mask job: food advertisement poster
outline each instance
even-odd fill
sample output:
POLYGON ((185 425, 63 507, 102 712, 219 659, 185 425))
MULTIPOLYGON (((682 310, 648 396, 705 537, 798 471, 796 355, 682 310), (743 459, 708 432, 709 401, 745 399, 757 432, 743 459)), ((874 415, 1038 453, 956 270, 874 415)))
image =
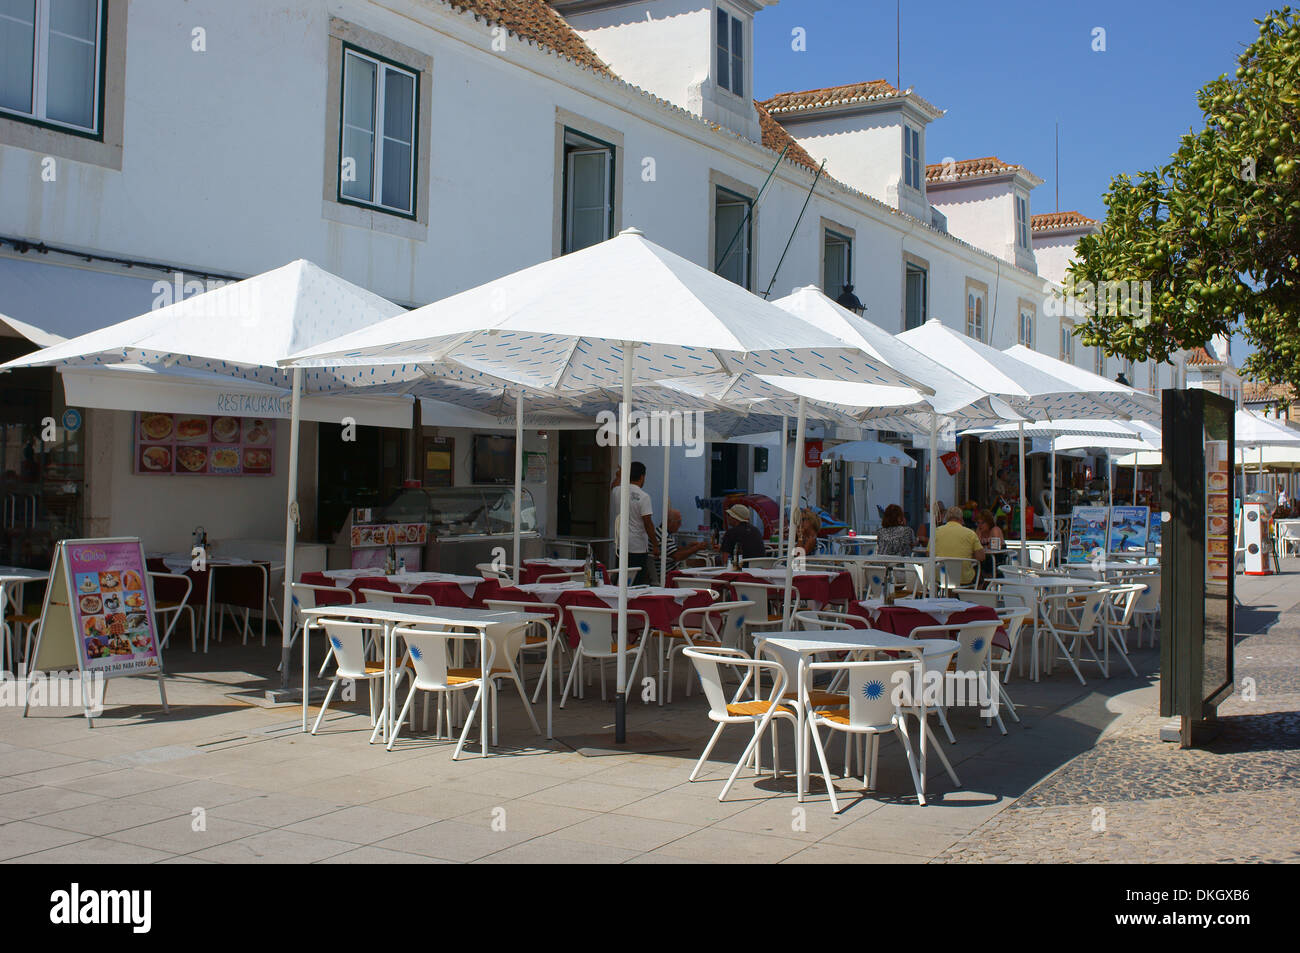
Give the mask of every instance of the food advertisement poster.
POLYGON ((399 524, 353 525, 351 532, 351 545, 355 548, 360 547, 417 544, 426 544, 428 537, 428 525, 423 523, 399 524))
POLYGON ((1108 524, 1108 508, 1101 506, 1075 506, 1072 511, 1067 549, 1067 562, 1074 563, 1088 562, 1104 553, 1106 549, 1108 524))
POLYGON ((1231 475, 1227 451, 1227 441, 1206 439, 1204 443, 1206 502, 1206 579, 1208 583, 1226 584, 1234 557, 1232 544, 1234 505, 1231 495, 1231 475))
POLYGON ((1148 543, 1150 516, 1149 508, 1144 506, 1116 506, 1111 508, 1109 523, 1108 548, 1110 552, 1146 552, 1148 543))
POLYGON ((145 586, 147 577, 139 540, 117 542, 97 541, 71 543, 66 549, 72 592, 73 619, 83 671, 103 673, 108 676, 156 672, 159 667, 156 627, 145 586))
POLYGON ((274 474, 274 421, 260 418, 143 412, 136 415, 134 472, 141 474, 245 475, 269 476, 274 474))

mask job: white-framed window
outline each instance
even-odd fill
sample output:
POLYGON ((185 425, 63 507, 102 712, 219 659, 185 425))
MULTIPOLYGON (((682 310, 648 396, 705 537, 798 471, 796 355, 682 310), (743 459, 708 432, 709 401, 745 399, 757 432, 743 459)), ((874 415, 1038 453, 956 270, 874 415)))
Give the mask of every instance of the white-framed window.
POLYGON ((1018 343, 1030 349, 1034 349, 1036 312, 1032 305, 1027 305, 1022 303, 1019 308, 1018 343))
POLYGON ((824 231, 824 262, 823 289, 826 295, 834 299, 838 298, 843 292, 845 286, 853 283, 852 270, 852 238, 829 229, 824 231))
POLYGON ((905 266, 905 288, 904 331, 923 325, 927 319, 928 273, 925 267, 909 262, 905 266))
POLYGON ((717 85, 737 95, 743 98, 745 86, 744 43, 744 24, 742 20, 719 7, 717 13, 717 85))
POLYGON ((966 291, 966 334, 973 339, 983 342, 985 338, 987 299, 987 291, 975 285, 968 283, 966 291))
POLYGON ((750 287, 751 270, 752 230, 751 200, 727 189, 717 186, 715 197, 714 228, 716 273, 746 288, 750 287))
POLYGON ((1030 249, 1030 227, 1028 211, 1028 199, 1018 193, 1015 197, 1015 204, 1017 243, 1022 249, 1030 249))
POLYGON ((1060 334, 1060 359, 1070 363, 1074 363, 1074 340, 1073 333, 1074 323, 1062 320, 1060 334))
POLYGON ((345 45, 340 133, 340 201, 366 205, 409 217, 415 216, 415 196, 419 73, 345 45))
POLYGON ((101 63, 106 11, 102 0, 0 0, 0 113, 84 135, 101 135, 101 63))
POLYGON ((564 153, 563 208, 564 222, 562 253, 567 254, 609 239, 613 227, 615 150, 612 145, 566 128, 564 135, 564 153))
POLYGON ((904 185, 920 190, 923 182, 923 175, 920 139, 920 132, 908 125, 903 125, 904 153, 904 185))

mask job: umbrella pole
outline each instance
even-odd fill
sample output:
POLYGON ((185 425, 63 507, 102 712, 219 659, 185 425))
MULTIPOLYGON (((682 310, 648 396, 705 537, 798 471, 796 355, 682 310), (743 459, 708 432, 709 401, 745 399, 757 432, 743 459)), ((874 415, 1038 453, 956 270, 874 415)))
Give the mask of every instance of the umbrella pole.
POLYGON ((785 544, 786 540, 784 515, 781 510, 787 494, 787 472, 788 464, 787 459, 788 453, 787 438, 788 416, 783 414, 781 420, 781 471, 777 518, 778 528, 778 555, 785 555, 785 544))
POLYGON ((513 545, 513 584, 517 587, 520 583, 521 551, 521 504, 523 457, 523 393, 520 389, 516 395, 515 454, 515 468, 512 541, 513 545))
MULTIPOLYGON (((617 680, 615 706, 615 743, 622 744, 626 742, 626 715, 628 616, 629 528, 631 448, 629 431, 630 425, 632 364, 632 343, 624 341, 623 346, 623 395, 619 433, 621 470, 618 539, 619 565, 619 587, 617 607, 617 680)), ((647 632, 642 634, 643 639, 650 637, 647 632)))
MULTIPOLYGON (((293 630, 293 594, 295 538, 298 518, 297 488, 302 377, 302 368, 295 367, 292 372, 292 383, 290 433, 285 540, 283 609, 281 621, 282 632, 281 689, 288 691, 290 674, 290 648, 293 630)), ((304 679, 303 692, 303 730, 306 731, 308 687, 304 679)))
POLYGON ((1051 458, 1050 471, 1049 504, 1049 541, 1056 542, 1055 505, 1055 493, 1057 470, 1055 443, 1056 436, 1053 434, 1050 439, 1050 454, 1051 458))
POLYGON ((801 482, 801 461, 805 452, 806 399, 802 394, 799 398, 795 448, 791 479, 790 502, 789 543, 790 547, 786 562, 783 608, 783 629, 789 629, 791 622, 791 600, 793 584, 793 567, 798 529, 796 521, 798 514, 795 499, 800 490, 801 482))
POLYGON ((928 542, 929 555, 927 592, 933 597, 937 594, 937 580, 936 538, 938 519, 935 511, 937 500, 937 462, 938 436, 937 413, 931 410, 930 419, 930 436, 928 508, 929 529, 928 542))
MULTIPOLYGON (((663 455, 663 498, 660 549, 660 585, 667 586, 668 521, 670 480, 669 475, 670 451, 671 439, 665 439, 661 431, 660 437, 664 440, 663 455)), ((669 428, 669 434, 671 438, 671 422, 669 428)))
POLYGON ((1134 451, 1133 476, 1133 505, 1138 506, 1138 461, 1137 450, 1134 451))
POLYGON ((1113 480, 1114 472, 1112 464, 1112 458, 1109 450, 1106 454, 1108 476, 1107 480, 1108 492, 1108 509, 1113 507, 1113 480))
POLYGON ((1020 518, 1021 566, 1027 566, 1028 560, 1027 511, 1027 492, 1025 470, 1024 425, 1021 421, 1018 425, 1018 450, 1019 482, 1020 518))

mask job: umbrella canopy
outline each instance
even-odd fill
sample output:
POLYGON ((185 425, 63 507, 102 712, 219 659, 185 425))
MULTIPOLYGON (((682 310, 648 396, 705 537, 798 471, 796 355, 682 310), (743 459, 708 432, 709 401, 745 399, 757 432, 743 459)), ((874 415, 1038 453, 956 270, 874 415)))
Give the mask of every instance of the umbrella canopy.
POLYGON ((935 317, 922 325, 899 334, 899 339, 939 361, 949 370, 984 392, 1001 397, 1026 418, 1037 420, 1057 418, 1090 418, 1113 419, 1122 415, 1096 398, 1093 394, 1002 351, 997 350, 945 325, 935 317))
POLYGON ((1004 352, 1020 361, 1046 373, 1081 392, 1086 392, 1095 402, 1114 409, 1115 416, 1144 420, 1159 424, 1161 416, 1161 402, 1159 396, 1147 394, 1128 386, 1024 346, 1018 344, 1008 348, 1004 352))
POLYGON ((1300 447, 1280 446, 1263 447, 1261 455, 1255 451, 1237 450, 1237 465, 1249 470, 1259 471, 1261 463, 1265 470, 1300 470, 1300 447))
POLYGON ((1234 419, 1235 443, 1237 447, 1261 447, 1291 445, 1300 446, 1300 431, 1294 430, 1281 423, 1247 410, 1237 410, 1234 419))
MULTIPOLYGON (((1129 421, 1109 421, 1072 418, 1060 418, 1047 421, 1038 421, 1024 424, 1023 432, 1026 437, 1057 438, 1056 447, 1063 449, 1116 446, 1125 446, 1130 443, 1143 445, 1142 449, 1159 449, 1159 432, 1148 428, 1140 430, 1129 421), (1152 446, 1146 438, 1153 432, 1156 442, 1152 446)), ((966 430, 963 435, 1000 440, 1013 441, 1019 438, 1020 428, 1016 425, 999 425, 999 426, 966 430)))
POLYGON ((916 460, 897 447, 876 440, 858 440, 837 445, 825 451, 822 455, 822 459, 871 464, 884 464, 908 468, 916 466, 916 460))
POLYGON ((376 383, 438 374, 474 382, 486 375, 544 391, 578 392, 623 385, 625 343, 633 345, 630 366, 633 383, 653 383, 663 379, 745 371, 925 388, 891 367, 885 359, 789 315, 737 285, 650 242, 637 229, 626 229, 614 238, 566 256, 547 261, 294 354, 293 362, 302 365, 389 365, 367 372, 376 383))

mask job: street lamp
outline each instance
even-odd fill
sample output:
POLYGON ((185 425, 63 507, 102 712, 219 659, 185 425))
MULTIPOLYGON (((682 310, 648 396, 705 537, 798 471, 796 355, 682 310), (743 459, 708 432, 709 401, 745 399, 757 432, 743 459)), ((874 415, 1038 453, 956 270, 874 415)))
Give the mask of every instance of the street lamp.
POLYGON ((836 303, 847 310, 851 311, 860 317, 865 313, 866 308, 860 300, 853 292, 854 285, 850 284, 844 284, 842 292, 836 300, 836 303))

